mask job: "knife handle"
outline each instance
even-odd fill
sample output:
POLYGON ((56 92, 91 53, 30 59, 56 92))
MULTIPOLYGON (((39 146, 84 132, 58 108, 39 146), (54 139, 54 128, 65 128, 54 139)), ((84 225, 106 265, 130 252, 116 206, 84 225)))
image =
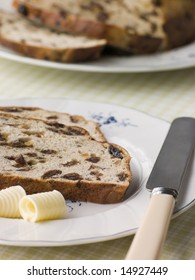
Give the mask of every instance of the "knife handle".
POLYGON ((168 194, 156 193, 151 196, 150 202, 144 218, 139 229, 138 230, 134 238, 131 246, 127 254, 125 259, 132 260, 155 260, 159 258, 160 252, 166 236, 171 218, 175 204, 175 199, 172 195, 168 194))

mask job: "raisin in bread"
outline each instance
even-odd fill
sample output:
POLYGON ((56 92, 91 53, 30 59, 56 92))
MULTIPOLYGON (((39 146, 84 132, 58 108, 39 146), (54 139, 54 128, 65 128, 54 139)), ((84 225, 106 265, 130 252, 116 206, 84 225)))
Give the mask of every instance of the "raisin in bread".
POLYGON ((81 128, 69 126, 55 122, 52 123, 36 119, 24 118, 2 113, 0 115, 0 159, 1 163, 0 172, 0 189, 15 185, 21 185, 25 190, 27 194, 49 191, 56 189, 62 193, 65 199, 87 201, 98 203, 115 203, 122 200, 131 180, 131 173, 129 163, 130 157, 127 151, 120 146, 106 142, 99 142, 91 138, 87 131, 81 128))
POLYGON ((71 126, 72 125, 81 127, 88 131, 92 138, 93 138, 98 141, 106 141, 106 139, 100 129, 98 124, 95 122, 90 120, 86 120, 83 116, 77 115, 72 115, 65 113, 58 112, 47 110, 41 109, 43 108, 33 107, 25 107, 11 106, 8 106, 4 107, 0 107, 0 112, 5 113, 7 113, 22 117, 29 118, 34 118, 41 119, 47 121, 53 121, 61 123, 67 125, 71 126))
POLYGON ((46 28, 35 26, 35 25, 18 14, 7 13, 0 10, 0 43, 5 46, 23 55, 39 59, 43 59, 47 60, 63 62, 77 62, 98 59, 106 43, 106 41, 102 39, 89 39, 83 36, 79 36, 69 35, 64 33, 60 34, 57 32, 52 31, 46 28))
POLYGON ((14 0, 13 4, 17 11, 37 23, 45 25, 57 30, 99 38, 105 38, 110 46, 118 48, 131 53, 151 53, 177 47, 188 43, 195 40, 195 0, 139 0, 109 0, 111 1, 104 0, 100 1, 94 0, 68 0, 64 1, 58 0, 14 0))

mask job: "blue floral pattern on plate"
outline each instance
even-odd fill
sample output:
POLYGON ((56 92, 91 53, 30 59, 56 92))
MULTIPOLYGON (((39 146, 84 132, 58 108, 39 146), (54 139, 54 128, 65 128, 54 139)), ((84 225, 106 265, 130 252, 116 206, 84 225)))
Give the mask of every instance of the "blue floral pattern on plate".
POLYGON ((120 126, 122 127, 133 126, 137 127, 137 125, 132 123, 130 119, 128 118, 119 119, 112 113, 111 112, 105 115, 105 114, 101 112, 99 113, 94 113, 90 114, 90 117, 95 121, 101 126, 110 125, 115 125, 119 127, 120 126))

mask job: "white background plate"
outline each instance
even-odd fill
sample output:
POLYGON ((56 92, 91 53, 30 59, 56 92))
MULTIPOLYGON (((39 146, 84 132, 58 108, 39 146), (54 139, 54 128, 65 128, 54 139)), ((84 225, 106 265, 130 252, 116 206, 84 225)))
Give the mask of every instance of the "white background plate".
MULTIPOLYGON (((169 70, 186 68, 195 66, 195 42, 188 45, 180 48, 162 53, 149 55, 133 56, 105 56, 98 61, 82 63, 63 63, 51 62, 42 60, 34 59, 22 56, 3 47, 0 47, 0 57, 19 62, 46 67, 58 69, 79 71, 102 72, 118 73, 127 72, 148 72, 169 70)), ((0 9, 10 10, 11 4, 11 0, 4 1, 0 0, 0 9)))
MULTIPOLYGON (((0 100, 0 106, 9 106, 13 105, 22 106, 39 106, 48 109, 82 115, 89 119, 99 121, 102 130, 109 142, 114 142, 123 146, 129 151, 132 157, 131 164, 133 175, 133 182, 130 188, 132 195, 122 203, 107 205, 103 205, 79 202, 68 202, 69 212, 67 219, 50 221, 33 224, 20 219, 12 219, 0 218, 0 244, 27 246, 59 246, 89 243, 113 239, 126 236, 135 233, 149 201, 150 196, 149 192, 145 189, 146 180, 168 131, 170 124, 164 121, 152 117, 148 115, 128 108, 107 104, 86 102, 64 99, 17 99, 15 100, 0 100)), ((195 163, 193 157, 193 164, 184 183, 185 185, 185 193, 181 194, 178 199, 175 211, 175 215, 180 214, 192 206, 195 200, 195 163)))

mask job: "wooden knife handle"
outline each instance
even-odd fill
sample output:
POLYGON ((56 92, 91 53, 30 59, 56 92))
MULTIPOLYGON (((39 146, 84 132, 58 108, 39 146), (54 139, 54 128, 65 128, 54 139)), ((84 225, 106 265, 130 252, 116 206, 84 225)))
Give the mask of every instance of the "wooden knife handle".
POLYGON ((132 260, 155 260, 159 258, 160 252, 166 236, 171 218, 175 204, 175 199, 172 195, 159 193, 151 196, 151 200, 142 223, 136 234, 134 238, 131 246, 127 254, 125 259, 132 260))

